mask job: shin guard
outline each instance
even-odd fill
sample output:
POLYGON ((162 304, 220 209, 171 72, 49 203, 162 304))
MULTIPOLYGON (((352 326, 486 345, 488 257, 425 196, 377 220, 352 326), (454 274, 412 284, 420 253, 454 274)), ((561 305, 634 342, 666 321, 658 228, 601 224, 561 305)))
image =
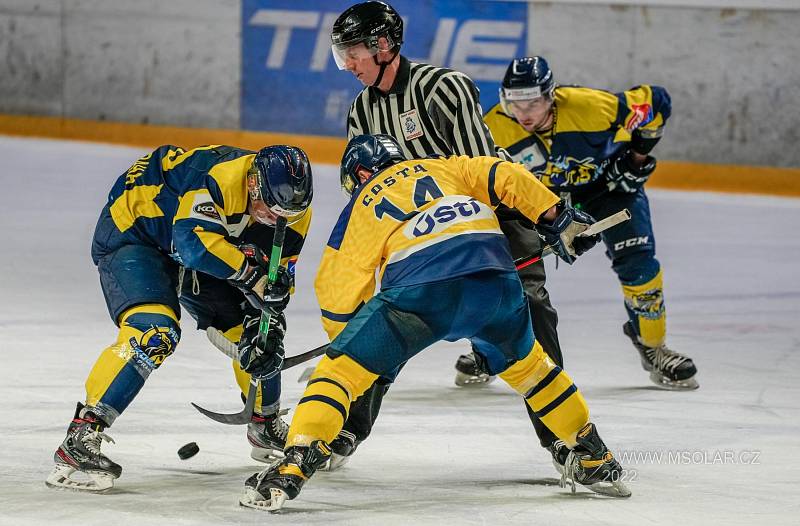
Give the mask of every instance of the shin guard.
POLYGON ((585 400, 569 376, 546 355, 537 340, 529 354, 498 375, 515 390, 524 396, 527 404, 545 425, 559 438, 571 447, 575 445, 577 432, 589 422, 589 412, 585 400))
POLYGON ((662 273, 660 269, 654 278, 640 285, 622 285, 626 310, 637 335, 644 346, 654 348, 664 344, 666 328, 666 317, 663 298, 663 290, 662 273))
POLYGON ((293 446, 308 446, 317 439, 329 444, 338 434, 347 418, 351 402, 360 396, 374 383, 378 376, 366 369, 345 354, 332 359, 326 356, 319 362, 296 408, 287 439, 287 448, 293 446))

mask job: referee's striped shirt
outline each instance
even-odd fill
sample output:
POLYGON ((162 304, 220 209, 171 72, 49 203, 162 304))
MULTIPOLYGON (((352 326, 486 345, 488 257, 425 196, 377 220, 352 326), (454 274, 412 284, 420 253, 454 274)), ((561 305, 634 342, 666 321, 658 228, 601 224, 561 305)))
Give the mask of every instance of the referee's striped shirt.
POLYGON ((400 66, 394 84, 389 93, 385 94, 373 87, 367 87, 360 92, 351 106, 348 118, 348 139, 361 134, 387 134, 396 138, 408 158, 422 158, 434 154, 445 155, 496 156, 494 141, 482 118, 482 112, 478 98, 478 90, 470 78, 459 72, 426 64, 409 62, 405 57, 399 56, 400 66))

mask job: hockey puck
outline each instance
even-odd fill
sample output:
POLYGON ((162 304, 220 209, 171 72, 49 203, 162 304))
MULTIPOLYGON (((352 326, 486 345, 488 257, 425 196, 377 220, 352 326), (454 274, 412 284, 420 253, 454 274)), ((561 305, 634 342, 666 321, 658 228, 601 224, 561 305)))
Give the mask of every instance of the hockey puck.
POLYGON ((189 459, 195 455, 199 452, 199 446, 194 442, 190 442, 181 447, 177 452, 179 457, 183 460, 189 459))

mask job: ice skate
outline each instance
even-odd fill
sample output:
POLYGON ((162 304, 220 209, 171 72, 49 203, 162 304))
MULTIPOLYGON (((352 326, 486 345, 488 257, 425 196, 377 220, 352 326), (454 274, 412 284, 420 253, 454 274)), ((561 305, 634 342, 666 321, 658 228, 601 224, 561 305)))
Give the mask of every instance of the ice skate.
POLYGON ((630 322, 626 322, 623 326, 623 331, 631 340, 633 344, 640 354, 642 367, 649 372, 651 381, 656 385, 664 389, 673 390, 692 390, 697 389, 699 385, 694 377, 697 371, 692 359, 687 356, 669 349, 664 345, 657 347, 647 347, 641 344, 630 322))
POLYGON ((565 463, 570 453, 570 449, 566 445, 564 441, 560 440, 555 440, 551 445, 546 448, 550 453, 552 457, 552 462, 554 467, 559 474, 563 476, 565 469, 565 463))
POLYGON ((295 446, 288 449, 285 458, 272 464, 264 470, 249 477, 245 483, 245 491, 240 500, 240 505, 265 511, 276 511, 281 509, 287 500, 294 499, 299 493, 305 481, 309 479, 319 467, 327 462, 331 454, 331 450, 325 442, 319 440, 314 442, 309 446, 295 446))
POLYGON ((472 351, 471 353, 459 356, 455 366, 456 371, 455 384, 461 387, 474 386, 478 386, 490 383, 495 380, 496 377, 489 374, 481 369, 476 360, 476 356, 472 351))
POLYGON ((90 412, 85 411, 84 405, 79 403, 74 417, 68 428, 66 437, 53 455, 56 465, 45 481, 47 486, 55 488, 63 488, 81 491, 100 493, 110 490, 113 486, 114 480, 121 475, 122 468, 100 452, 102 441, 114 442, 109 436, 102 432, 105 427, 102 421, 90 412), (76 472, 84 475, 78 479, 71 477, 76 472))
POLYGON ((576 482, 599 494, 614 497, 628 497, 632 494, 622 481, 624 471, 598 435, 594 424, 589 423, 578 432, 576 445, 566 458, 560 485, 565 488, 569 484, 573 493, 575 493, 576 482))
POLYGON ((352 433, 343 429, 339 433, 330 444, 331 454, 330 458, 319 468, 319 471, 327 471, 331 472, 337 470, 346 464, 358 445, 356 436, 352 433))
POLYGON ((251 454, 251 458, 259 462, 271 463, 284 457, 283 451, 288 431, 288 426, 281 417, 281 412, 263 416, 254 414, 247 428, 247 437, 252 447, 251 454))

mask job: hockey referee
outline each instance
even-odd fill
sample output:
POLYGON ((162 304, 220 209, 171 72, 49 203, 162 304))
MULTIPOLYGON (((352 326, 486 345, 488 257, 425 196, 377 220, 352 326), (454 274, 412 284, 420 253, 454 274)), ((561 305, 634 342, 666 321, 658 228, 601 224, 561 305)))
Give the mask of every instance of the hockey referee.
MULTIPOLYGON (((368 1, 351 6, 338 17, 332 28, 332 51, 339 69, 350 71, 365 87, 352 103, 347 120, 348 140, 360 134, 388 134, 397 140, 407 158, 422 158, 433 155, 501 156, 482 117, 478 90, 470 78, 460 72, 427 64, 411 62, 399 53, 403 38, 403 21, 393 7, 380 1, 368 1)), ((531 223, 506 208, 506 213, 498 212, 528 298, 536 338, 556 364, 563 365, 556 329, 557 316, 545 288, 545 268, 540 258, 541 242, 531 223)), ((342 432, 331 444, 336 460, 332 459, 331 467, 342 462, 369 433, 379 411, 381 400, 392 379, 381 379, 352 406, 349 419, 342 432)), ((482 384, 493 379, 479 363, 480 357, 474 353, 460 356, 456 364, 456 385, 482 384)), ((529 411, 530 416, 542 444, 553 453, 556 437, 529 411)))

